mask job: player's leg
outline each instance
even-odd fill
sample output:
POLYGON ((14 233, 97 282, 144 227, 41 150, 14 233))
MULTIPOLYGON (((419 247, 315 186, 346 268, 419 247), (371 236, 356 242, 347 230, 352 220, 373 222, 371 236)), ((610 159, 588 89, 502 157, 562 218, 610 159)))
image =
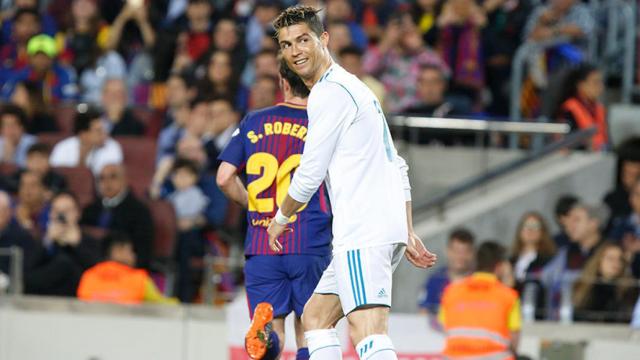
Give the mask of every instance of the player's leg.
POLYGON ((356 346, 356 351, 362 360, 393 360, 397 359, 393 345, 387 334, 388 330, 388 316, 391 303, 392 274, 400 260, 404 251, 404 246, 386 245, 367 248, 350 250, 340 256, 340 261, 336 261, 336 273, 346 274, 339 278, 338 285, 344 312, 347 314, 351 339, 356 346))
POLYGON ((306 303, 312 295, 324 271, 330 263, 331 255, 322 256, 316 255, 292 255, 287 257, 287 271, 291 279, 292 293, 292 307, 296 315, 296 320, 295 324, 297 344, 298 352, 297 350, 296 360, 309 360, 309 353, 306 342, 304 338, 304 330, 301 321, 301 317, 306 303))
POLYGON ((309 350, 310 360, 342 360, 342 352, 337 333, 334 327, 338 320, 343 317, 340 301, 337 295, 337 289, 335 273, 332 262, 325 270, 313 294, 304 307, 302 318, 302 323, 305 330, 305 338, 309 350))
POLYGON ((251 313, 252 323, 245 337, 245 347, 250 358, 255 359, 274 360, 278 358, 284 343, 284 317, 291 312, 290 304, 291 300, 291 287, 282 264, 281 256, 263 256, 259 255, 249 257, 245 264, 245 282, 249 306, 251 313))

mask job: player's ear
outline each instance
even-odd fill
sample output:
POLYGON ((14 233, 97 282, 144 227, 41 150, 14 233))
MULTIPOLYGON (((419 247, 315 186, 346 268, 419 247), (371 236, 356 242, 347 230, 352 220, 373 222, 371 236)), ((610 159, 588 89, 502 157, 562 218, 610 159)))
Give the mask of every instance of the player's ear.
POLYGON ((320 35, 320 40, 323 46, 324 47, 328 47, 329 37, 329 33, 325 31, 320 35))

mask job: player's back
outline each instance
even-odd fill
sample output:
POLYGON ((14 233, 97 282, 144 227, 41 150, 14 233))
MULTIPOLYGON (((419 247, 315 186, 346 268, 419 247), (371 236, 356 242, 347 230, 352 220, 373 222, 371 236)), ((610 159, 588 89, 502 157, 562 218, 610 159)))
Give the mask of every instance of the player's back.
POLYGON ((334 252, 369 246, 406 242, 407 234, 405 200, 401 173, 396 162, 397 153, 394 147, 381 106, 375 96, 364 83, 335 63, 316 84, 312 89, 309 100, 309 110, 311 121, 318 115, 339 118, 343 115, 339 111, 346 111, 353 115, 335 129, 340 135, 328 169, 329 192, 334 216, 333 228, 334 238, 333 244, 334 252), (348 100, 347 104, 350 108, 338 109, 331 106, 336 101, 337 97, 348 100))
MULTIPOLYGON (((244 167, 244 171, 247 177, 248 205, 248 229, 245 244, 245 255, 273 254, 268 245, 267 227, 287 193, 292 176, 299 164, 307 133, 308 120, 306 108, 287 103, 281 103, 277 105, 250 113, 243 120, 229 147, 219 156, 222 160, 234 163, 240 168, 244 167), (241 149, 233 150, 235 144, 241 144, 241 149), (234 159, 241 159, 241 163, 234 159)), ((283 234, 283 254, 308 254, 325 255, 330 253, 331 233, 331 211, 324 187, 321 187, 308 204, 295 215, 296 219, 290 226, 294 231, 283 234)))

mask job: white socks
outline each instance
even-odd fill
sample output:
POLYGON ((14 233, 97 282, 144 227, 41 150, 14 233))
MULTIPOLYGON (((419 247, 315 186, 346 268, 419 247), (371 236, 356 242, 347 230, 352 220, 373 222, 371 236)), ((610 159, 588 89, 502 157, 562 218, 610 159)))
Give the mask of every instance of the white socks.
POLYGON ((360 341, 356 347, 356 351, 361 360, 397 360, 396 353, 390 338, 386 335, 376 334, 378 335, 371 335, 360 341))
POLYGON ((310 356, 310 360, 342 360, 342 352, 336 329, 323 329, 321 330, 313 330, 305 332, 305 339, 306 339, 310 356))

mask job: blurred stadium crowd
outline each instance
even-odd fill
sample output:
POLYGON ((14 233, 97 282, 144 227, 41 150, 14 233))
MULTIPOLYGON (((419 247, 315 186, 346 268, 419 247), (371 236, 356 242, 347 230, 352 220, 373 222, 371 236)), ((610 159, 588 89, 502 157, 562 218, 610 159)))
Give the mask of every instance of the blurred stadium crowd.
MULTIPOLYGON (((149 271, 162 290, 174 282, 171 293, 184 302, 200 301, 205 254, 226 258, 231 243, 245 227, 241 210, 226 200, 214 182, 218 156, 245 113, 280 102, 277 49, 271 22, 283 7, 298 3, 291 0, 117 0, 0 0, 0 190, 0 247, 16 245, 24 250, 25 291, 29 294, 75 296, 82 273, 101 260, 104 252, 102 238, 113 230, 132 240, 136 266, 149 271)), ((598 126, 590 147, 597 151, 608 147, 604 109, 599 100, 604 90, 603 76, 596 67, 584 62, 587 40, 595 32, 596 20, 583 2, 576 0, 362 0, 299 1, 322 8, 333 57, 349 71, 357 75, 377 94, 389 114, 407 113, 441 117, 505 118, 509 112, 509 83, 512 58, 522 42, 566 38, 566 42, 536 55, 529 63, 529 75, 522 91, 524 115, 533 117, 545 110, 538 98, 555 70, 571 65, 571 73, 549 112, 554 120, 567 123, 574 129, 598 126)), ((515 238, 513 254, 513 284, 521 290, 528 282, 539 284, 540 311, 537 316, 555 316, 563 278, 576 278, 576 317, 607 321, 628 321, 638 294, 633 279, 640 275, 640 187, 635 183, 640 174, 640 156, 632 155, 622 163, 618 188, 607 198, 612 216, 603 216, 598 208, 572 198, 560 199, 556 219, 564 230, 553 238, 543 215, 525 214, 515 238), (592 318, 591 310, 617 311, 614 317, 592 318)), ((472 270, 472 236, 466 231, 457 231, 449 245, 450 265, 431 278, 422 307, 432 312, 444 284, 472 270)), ((215 265, 220 293, 231 293, 242 280, 224 265, 215 265)), ((420 142, 457 142, 425 135, 420 142)), ((8 262, 0 259, 0 271, 8 273, 8 262)))

